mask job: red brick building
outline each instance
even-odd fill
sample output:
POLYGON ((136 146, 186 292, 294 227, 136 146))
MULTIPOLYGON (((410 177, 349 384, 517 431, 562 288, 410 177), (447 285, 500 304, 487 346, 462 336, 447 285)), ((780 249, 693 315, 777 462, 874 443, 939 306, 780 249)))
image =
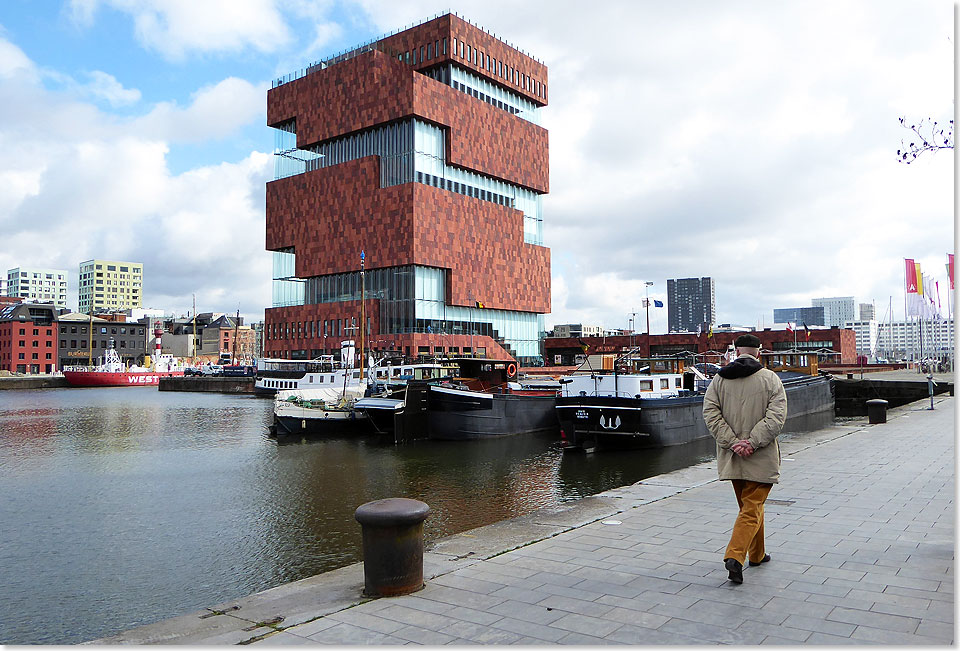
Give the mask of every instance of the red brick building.
MULTIPOLYGON (((715 332, 712 336, 683 333, 658 334, 651 335, 641 334, 606 337, 562 338, 553 337, 544 339, 544 352, 547 366, 573 365, 577 355, 583 355, 581 341, 588 346, 588 354, 613 353, 639 347, 639 355, 643 357, 669 355, 687 352, 699 354, 708 354, 708 362, 711 354, 721 355, 743 332, 715 332)), ((761 350, 774 351, 796 349, 802 351, 816 351, 820 360, 844 364, 854 364, 857 358, 855 333, 852 329, 810 329, 808 338, 802 330, 795 333, 784 330, 763 330, 751 332, 761 339, 761 350)))
POLYGON ((398 350, 413 358, 422 353, 481 354, 538 363, 544 314, 550 311, 550 251, 542 245, 541 196, 549 191, 547 131, 539 125, 539 109, 547 104, 547 69, 543 64, 479 28, 449 13, 311 66, 276 82, 267 97, 267 123, 276 130, 276 179, 266 185, 266 248, 274 253, 273 306, 265 311, 264 356, 306 358, 339 350, 341 339, 359 339, 363 326, 366 345, 373 350, 398 350), (361 251, 365 255, 363 283, 360 276, 361 251))
POLYGON ((0 308, 0 370, 30 374, 51 373, 57 371, 57 353, 56 320, 60 312, 53 304, 17 303, 0 308))

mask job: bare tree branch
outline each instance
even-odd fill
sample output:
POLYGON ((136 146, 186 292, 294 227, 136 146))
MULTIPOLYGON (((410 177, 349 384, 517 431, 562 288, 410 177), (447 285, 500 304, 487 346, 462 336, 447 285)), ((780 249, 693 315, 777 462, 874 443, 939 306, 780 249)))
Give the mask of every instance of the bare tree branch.
POLYGON ((929 151, 935 151, 954 148, 953 135, 954 121, 950 119, 948 124, 942 125, 928 117, 915 124, 908 124, 903 117, 899 117, 899 123, 905 128, 911 130, 916 137, 908 144, 902 140, 901 147, 897 152, 899 162, 909 164, 915 161, 920 154, 929 151))

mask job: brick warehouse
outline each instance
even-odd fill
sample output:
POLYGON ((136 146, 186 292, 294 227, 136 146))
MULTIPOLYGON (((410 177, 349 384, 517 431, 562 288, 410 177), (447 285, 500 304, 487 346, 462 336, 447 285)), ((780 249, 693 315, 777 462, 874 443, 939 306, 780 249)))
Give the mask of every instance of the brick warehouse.
MULTIPOLYGON (((716 332, 710 338, 705 334, 698 335, 694 333, 642 334, 601 337, 585 337, 581 338, 555 337, 545 339, 544 346, 547 366, 572 365, 583 351, 580 341, 588 346, 588 354, 619 353, 636 347, 640 356, 665 356, 687 352, 708 355, 708 361, 717 361, 712 356, 722 354, 742 332, 716 332)), ((760 338, 762 350, 773 351, 796 349, 802 351, 817 351, 820 361, 841 364, 855 364, 857 359, 855 332, 850 329, 811 329, 809 339, 801 330, 795 338, 791 331, 766 329, 751 332, 760 338)))
POLYGON ((549 191, 548 135, 539 123, 539 109, 547 105, 547 69, 542 63, 453 14, 446 14, 318 63, 275 82, 267 97, 267 123, 276 130, 275 180, 266 185, 266 248, 274 254, 273 305, 266 310, 264 356, 303 359, 337 351, 343 338, 360 339, 360 252, 365 252, 364 286, 367 346, 375 350, 397 350, 412 358, 425 353, 478 354, 530 364, 541 363, 540 338, 544 314, 550 311, 550 251, 542 245, 541 196, 549 191))

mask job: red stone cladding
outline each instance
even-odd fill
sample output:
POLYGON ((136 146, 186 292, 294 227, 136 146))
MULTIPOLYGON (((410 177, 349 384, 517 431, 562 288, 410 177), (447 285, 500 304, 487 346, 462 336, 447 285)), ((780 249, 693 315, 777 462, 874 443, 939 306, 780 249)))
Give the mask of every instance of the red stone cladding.
POLYGON ((523 238, 523 213, 517 210, 421 184, 414 184, 415 235, 414 244, 417 264, 451 269, 447 302, 452 305, 471 306, 478 300, 487 308, 549 313, 551 309, 550 249, 526 243, 523 238))
POLYGON ((417 50, 417 63, 412 65, 414 69, 421 70, 452 62, 541 106, 547 105, 547 67, 483 30, 452 14, 448 14, 378 41, 375 47, 387 53, 394 61, 400 55, 417 50), (484 65, 480 66, 480 57, 476 57, 477 63, 466 59, 466 50, 461 58, 458 45, 457 52, 453 51, 453 39, 485 54, 484 65), (486 68, 487 56, 517 70, 517 80, 502 69, 499 75, 492 64, 490 69, 486 68), (439 45, 440 52, 427 59, 427 44, 439 45), (532 82, 528 91, 526 80, 519 76, 525 74, 532 82), (443 51, 443 38, 447 39, 445 55, 443 51), (423 46, 424 60, 418 54, 423 46), (538 94, 536 82, 540 83, 538 94))
POLYGON ((549 191, 548 135, 545 129, 423 75, 379 51, 371 51, 268 91, 267 123, 274 126, 295 118, 297 127, 297 147, 304 148, 332 138, 385 123, 415 116, 447 128, 447 163, 545 193, 549 191))
MULTIPOLYGON (((344 319, 360 321, 360 306, 358 301, 343 302, 267 309, 265 314, 264 355, 268 357, 287 357, 290 350, 306 350, 308 356, 312 356, 314 351, 325 351, 329 353, 339 350, 341 340, 353 338, 359 347, 359 335, 355 332, 323 335, 323 322, 344 319)), ((510 355, 496 342, 488 336, 448 335, 417 333, 398 335, 380 334, 378 300, 370 300, 365 307, 366 315, 370 320, 372 334, 365 336, 365 349, 379 351, 398 350, 415 358, 420 346, 428 346, 433 354, 435 347, 442 347, 445 353, 455 346, 461 353, 466 348, 485 348, 486 356, 493 359, 511 359, 510 355)))
POLYGON ((378 159, 368 157, 329 168, 325 168, 268 183, 266 201, 266 248, 271 251, 294 246, 296 253, 296 276, 303 278, 357 270, 360 250, 365 251, 368 269, 414 264, 449 269, 448 305, 470 306, 477 299, 489 308, 550 313, 550 251, 545 247, 524 243, 522 211, 417 183, 379 188, 378 159))
MULTIPOLYGON (((589 345, 588 354, 613 353, 635 346, 639 347, 639 354, 643 356, 650 355, 650 346, 683 345, 694 347, 698 353, 707 353, 712 351, 721 353, 743 332, 719 332, 710 337, 688 333, 673 333, 647 336, 643 334, 607 337, 582 337, 583 341, 589 345)), ((833 350, 841 353, 837 361, 841 363, 856 363, 856 350, 855 331, 848 329, 835 328, 824 330, 811 330, 810 341, 833 341, 833 350)), ((547 338, 544 344, 546 364, 551 364, 555 354, 583 353, 578 338, 547 338)), ((751 333, 761 338, 761 347, 766 350, 773 350, 773 343, 788 343, 792 345, 794 340, 793 334, 785 330, 764 330, 751 333)), ((797 333, 798 345, 805 341, 804 333, 797 333)))

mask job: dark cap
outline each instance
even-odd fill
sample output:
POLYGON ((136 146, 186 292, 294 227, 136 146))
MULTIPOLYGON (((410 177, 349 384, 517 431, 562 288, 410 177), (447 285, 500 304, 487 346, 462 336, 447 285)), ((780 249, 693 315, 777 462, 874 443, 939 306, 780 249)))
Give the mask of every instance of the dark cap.
POLYGON ((735 341, 735 347, 752 348, 761 348, 761 341, 757 336, 750 334, 745 334, 738 337, 735 341))

